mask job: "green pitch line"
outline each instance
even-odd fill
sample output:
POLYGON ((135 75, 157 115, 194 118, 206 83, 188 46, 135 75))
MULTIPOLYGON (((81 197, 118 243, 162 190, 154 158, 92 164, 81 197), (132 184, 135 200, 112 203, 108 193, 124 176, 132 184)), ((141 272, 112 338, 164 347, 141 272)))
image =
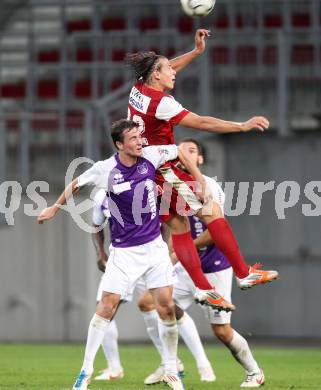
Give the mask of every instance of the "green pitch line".
MULTIPOLYGON (((71 345, 0 345, 0 390, 64 390, 71 389, 74 379, 77 375, 82 362, 84 347, 71 345)), ((264 370, 266 378, 266 384, 264 390, 314 389, 321 390, 321 349, 301 349, 269 348, 256 347, 252 349, 259 364, 264 370)), ((199 381, 197 370, 192 357, 185 347, 179 346, 179 356, 185 364, 186 375, 184 379, 186 390, 221 390, 237 389, 244 378, 244 371, 235 361, 225 348, 211 345, 206 347, 209 358, 213 365, 217 378, 216 383, 203 383, 199 381)), ((157 354, 153 348, 148 346, 123 346, 120 351, 125 373, 123 380, 105 383, 92 381, 91 389, 136 390, 148 389, 152 390, 165 389, 164 385, 144 386, 143 379, 158 367, 159 361, 157 354)), ((97 371, 105 367, 105 363, 102 352, 99 352, 95 367, 97 371)))

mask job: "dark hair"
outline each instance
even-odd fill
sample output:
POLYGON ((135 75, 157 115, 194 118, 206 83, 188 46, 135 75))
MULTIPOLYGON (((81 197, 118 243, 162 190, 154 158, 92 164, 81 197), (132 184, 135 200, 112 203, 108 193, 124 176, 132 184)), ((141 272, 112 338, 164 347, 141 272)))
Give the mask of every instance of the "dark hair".
POLYGON ((194 138, 190 137, 187 137, 180 141, 180 144, 183 143, 187 142, 194 143, 196 146, 198 150, 198 154, 204 156, 204 149, 202 145, 199 141, 194 138))
POLYGON ((131 67, 134 72, 136 80, 142 79, 144 83, 148 80, 153 71, 155 70, 160 58, 164 58, 163 56, 159 55, 152 51, 147 52, 127 53, 125 59, 127 65, 131 67))
POLYGON ((118 141, 122 143, 124 142, 124 131, 126 130, 130 130, 139 125, 135 122, 131 120, 124 119, 120 119, 112 124, 111 132, 111 136, 114 144, 117 148, 116 142, 118 141))

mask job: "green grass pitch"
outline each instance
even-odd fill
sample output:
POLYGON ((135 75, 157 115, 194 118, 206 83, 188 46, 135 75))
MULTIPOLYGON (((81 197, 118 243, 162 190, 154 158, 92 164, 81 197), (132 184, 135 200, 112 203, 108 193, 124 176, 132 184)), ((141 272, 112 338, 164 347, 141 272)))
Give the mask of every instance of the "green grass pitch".
MULTIPOLYGON (((70 390, 81 365, 84 347, 79 345, 7 345, 0 345, 0 390, 70 390)), ((312 389, 321 389, 321 349, 268 348, 256 347, 252 349, 258 362, 264 369, 266 380, 265 390, 312 389)), ((230 355, 226 348, 215 345, 207 345, 206 350, 216 372, 217 378, 216 383, 203 383, 199 381, 197 370, 192 357, 185 347, 179 345, 179 355, 185 365, 186 375, 184 379, 186 390, 220 390, 237 389, 244 378, 244 373, 242 369, 230 355)), ((121 346, 120 351, 126 377, 119 381, 104 383, 92 381, 90 389, 138 390, 147 389, 154 390, 165 389, 165 385, 143 386, 143 379, 158 366, 159 360, 155 350, 150 346, 121 346)), ((96 372, 104 367, 105 363, 102 352, 100 351, 95 364, 96 372)))

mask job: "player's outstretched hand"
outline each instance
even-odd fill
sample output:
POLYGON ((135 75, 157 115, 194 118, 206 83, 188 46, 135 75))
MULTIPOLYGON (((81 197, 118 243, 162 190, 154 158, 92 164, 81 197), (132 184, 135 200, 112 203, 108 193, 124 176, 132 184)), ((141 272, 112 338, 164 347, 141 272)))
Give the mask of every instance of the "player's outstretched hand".
POLYGON ((57 211, 58 210, 56 205, 53 205, 53 206, 43 209, 37 218, 37 220, 39 224, 43 224, 46 221, 54 217, 57 211))
POLYGON ((205 43, 205 39, 210 36, 210 31, 205 29, 198 29, 195 34, 195 50, 196 50, 198 54, 202 54, 204 52, 206 44, 205 43))
POLYGON ((257 129, 263 132, 265 130, 269 128, 269 122, 265 117, 261 116, 255 116, 257 117, 253 117, 247 121, 242 123, 242 130, 246 132, 246 131, 250 131, 254 129, 257 129))

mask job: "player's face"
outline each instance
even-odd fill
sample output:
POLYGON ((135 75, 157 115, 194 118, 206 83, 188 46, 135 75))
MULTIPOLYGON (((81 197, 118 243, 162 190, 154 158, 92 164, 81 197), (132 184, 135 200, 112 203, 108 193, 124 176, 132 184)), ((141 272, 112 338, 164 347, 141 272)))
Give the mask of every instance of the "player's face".
POLYGON ((174 88, 175 82, 176 72, 171 66, 170 61, 166 58, 161 58, 159 61, 158 71, 157 69, 155 75, 158 80, 162 86, 164 90, 170 90, 174 88))
POLYGON ((197 145, 192 142, 182 142, 180 145, 183 151, 189 159, 192 162, 196 165, 198 166, 198 165, 202 164, 202 157, 199 153, 199 151, 197 145))
POLYGON ((138 127, 134 127, 134 128, 124 133, 124 141, 122 145, 122 151, 128 155, 128 156, 135 157, 140 157, 142 154, 142 146, 143 142, 142 141, 141 132, 138 127))

